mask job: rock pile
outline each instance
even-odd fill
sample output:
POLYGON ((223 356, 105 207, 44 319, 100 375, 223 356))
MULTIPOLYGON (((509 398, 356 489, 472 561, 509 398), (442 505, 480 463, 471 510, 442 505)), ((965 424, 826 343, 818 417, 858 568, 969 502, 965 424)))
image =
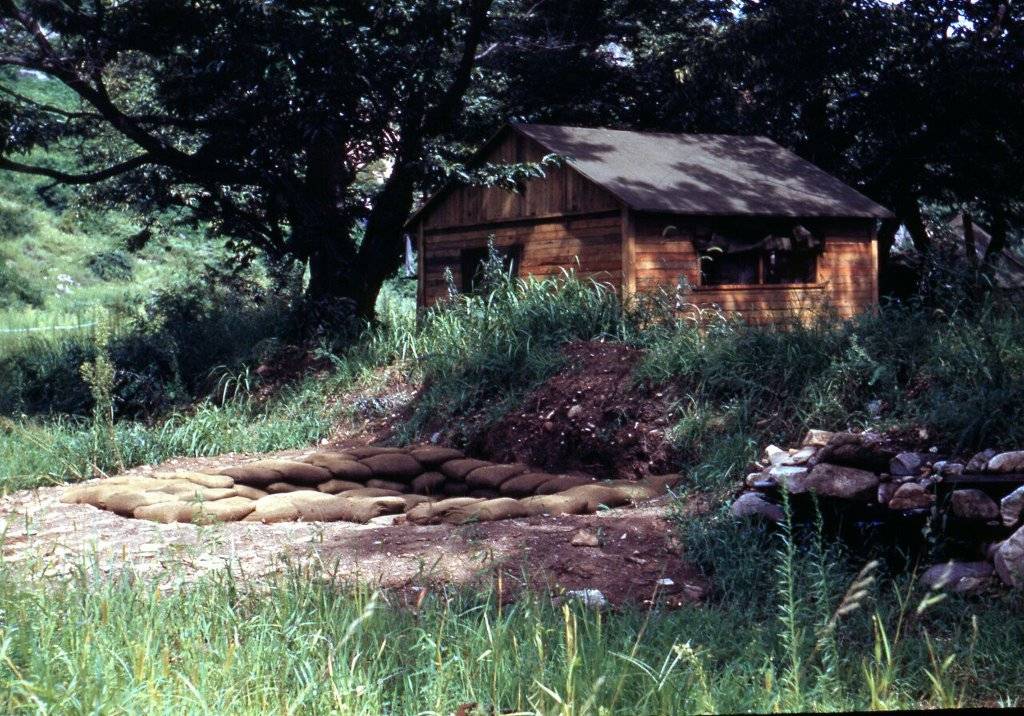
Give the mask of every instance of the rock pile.
POLYGON ((799 447, 788 449, 768 445, 757 470, 750 473, 730 509, 736 517, 783 521, 782 497, 785 492, 797 518, 814 495, 841 515, 862 524, 884 525, 889 535, 920 534, 926 522, 936 528, 953 561, 930 568, 921 578, 930 586, 968 592, 985 584, 995 572, 1007 585, 1024 589, 1024 451, 983 451, 964 461, 946 460, 935 452, 909 451, 878 433, 832 433, 811 429, 799 447))
POLYGON ((116 476, 73 487, 62 495, 63 502, 88 504, 126 516, 168 523, 244 521, 270 523, 286 521, 345 521, 363 523, 383 515, 399 515, 398 519, 417 524, 451 523, 456 524, 549 514, 585 514, 662 495, 680 479, 678 475, 653 476, 637 482, 619 480, 599 481, 583 474, 561 475, 535 471, 523 464, 497 464, 467 457, 458 450, 434 446, 403 448, 361 447, 316 452, 294 459, 265 459, 203 472, 184 471, 156 472, 149 476, 116 476))

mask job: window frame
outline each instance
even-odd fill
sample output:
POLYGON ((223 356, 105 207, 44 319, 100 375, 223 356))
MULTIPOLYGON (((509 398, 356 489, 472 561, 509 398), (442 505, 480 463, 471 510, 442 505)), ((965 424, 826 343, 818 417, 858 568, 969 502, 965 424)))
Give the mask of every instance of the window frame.
MULTIPOLYGON (((698 241, 693 242, 698 258, 698 271, 699 285, 693 288, 712 291, 717 290, 811 288, 820 287, 818 260, 824 248, 825 237, 818 238, 821 248, 817 249, 798 249, 785 253, 803 257, 810 262, 805 273, 809 276, 809 280, 787 282, 768 282, 768 262, 770 254, 779 249, 767 249, 763 248, 751 249, 750 253, 755 254, 756 268, 756 283, 707 283, 706 256, 712 255, 712 249, 701 249, 698 241)), ((807 222, 781 221, 764 221, 750 222, 738 220, 718 223, 701 232, 705 239, 715 233, 744 237, 791 234, 796 224, 805 225, 807 222)))

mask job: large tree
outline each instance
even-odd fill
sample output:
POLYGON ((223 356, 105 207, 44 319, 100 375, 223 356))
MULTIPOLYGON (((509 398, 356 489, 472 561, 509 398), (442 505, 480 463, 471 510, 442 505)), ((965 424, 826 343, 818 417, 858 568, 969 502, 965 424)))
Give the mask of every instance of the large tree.
POLYGON ((159 203, 185 205, 199 217, 213 220, 223 233, 275 255, 291 255, 309 262, 311 296, 351 298, 360 315, 369 315, 382 281, 400 265, 403 227, 417 190, 429 172, 430 150, 457 129, 495 0, 405 0, 384 3, 266 2, 259 0, 103 0, 60 2, 53 0, 0 0, 0 67, 40 72, 72 90, 76 103, 52 107, 0 81, 0 168, 37 175, 55 183, 78 185, 106 182, 121 192, 159 203), (54 168, 37 150, 57 145, 84 147, 78 168, 54 168))

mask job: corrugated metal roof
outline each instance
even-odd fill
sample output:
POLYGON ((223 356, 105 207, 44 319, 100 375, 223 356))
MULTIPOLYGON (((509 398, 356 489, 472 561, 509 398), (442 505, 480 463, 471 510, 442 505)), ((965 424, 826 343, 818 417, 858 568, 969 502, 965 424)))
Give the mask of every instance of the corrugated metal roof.
POLYGON ((566 157, 568 164, 636 210, 693 215, 724 215, 891 218, 891 212, 846 184, 766 137, 710 134, 671 134, 519 123, 512 127, 544 146, 550 152, 566 157))

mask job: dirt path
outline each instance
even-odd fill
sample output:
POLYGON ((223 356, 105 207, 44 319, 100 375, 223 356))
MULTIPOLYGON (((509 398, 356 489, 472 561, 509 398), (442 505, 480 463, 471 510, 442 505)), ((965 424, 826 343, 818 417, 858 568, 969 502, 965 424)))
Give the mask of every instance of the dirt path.
POLYGON ((668 522, 666 501, 583 516, 540 517, 456 526, 392 525, 393 517, 380 518, 367 525, 347 523, 281 523, 268 525, 240 522, 208 526, 162 524, 124 517, 87 505, 70 505, 59 502, 63 487, 48 487, 14 493, 0 499, 4 562, 24 567, 33 578, 63 578, 83 569, 113 576, 126 570, 169 589, 229 566, 241 579, 256 579, 299 565, 338 581, 358 580, 385 588, 420 588, 447 584, 462 585, 485 584, 499 574, 507 597, 525 586, 558 590, 598 589, 613 604, 648 602, 657 591, 657 601, 672 606, 699 599, 707 589, 704 580, 682 559, 668 522), (582 534, 599 546, 577 546, 582 534))

